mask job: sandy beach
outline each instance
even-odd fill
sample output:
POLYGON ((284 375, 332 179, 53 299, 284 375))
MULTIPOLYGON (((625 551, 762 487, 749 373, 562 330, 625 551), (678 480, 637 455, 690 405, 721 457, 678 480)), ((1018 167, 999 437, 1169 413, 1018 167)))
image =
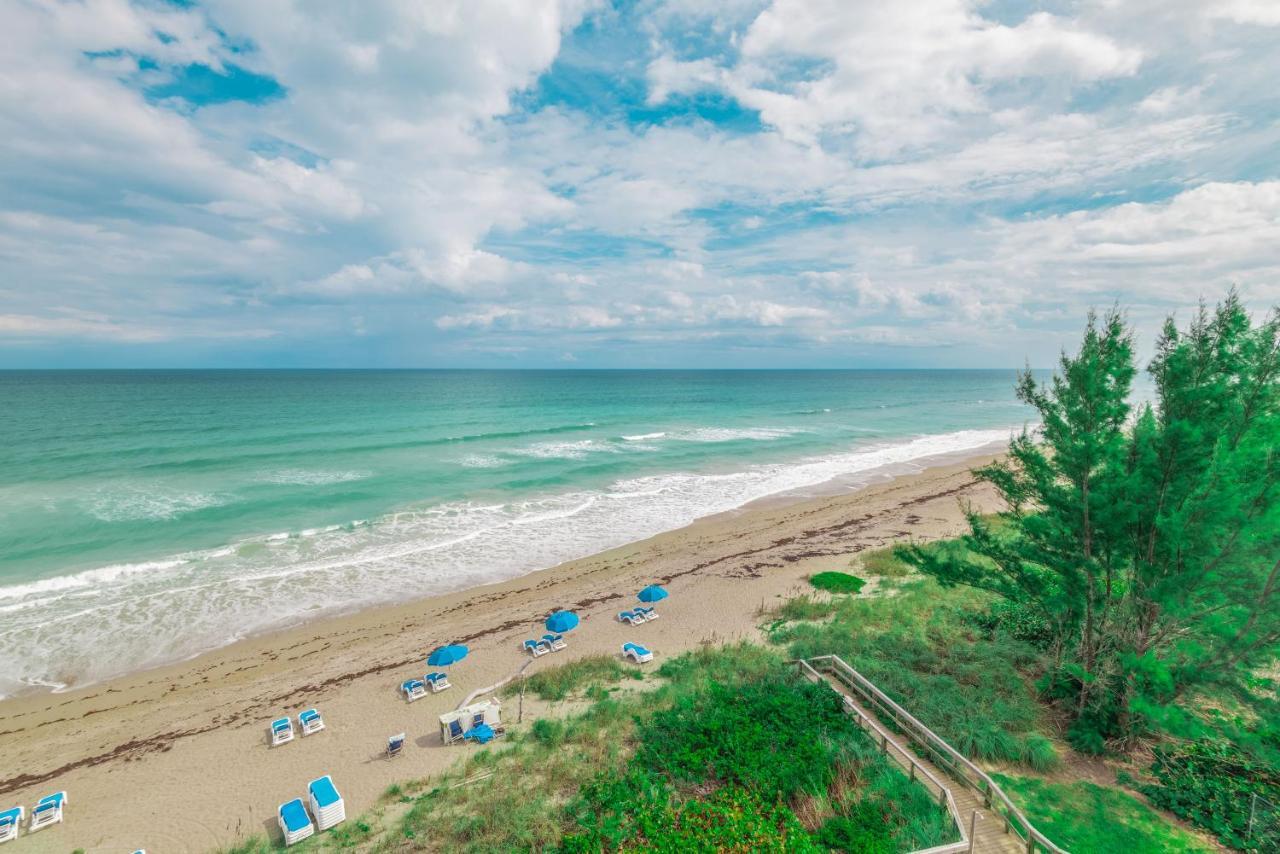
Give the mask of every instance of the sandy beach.
MULTIPOLYGON (((617 651, 625 640, 641 640, 662 659, 703 644, 758 637, 761 611, 804 589, 804 577, 816 571, 845 568, 858 552, 908 538, 929 539, 956 533, 963 525, 961 501, 993 507, 994 493, 969 473, 984 457, 898 477, 851 494, 756 506, 502 583, 310 624, 286 632, 247 640, 182 663, 61 694, 28 695, 0 702, 0 807, 33 804, 46 793, 67 791, 66 823, 19 839, 5 851, 173 852, 210 850, 261 832, 276 836, 275 809, 282 802, 304 794, 308 780, 330 773, 345 798, 349 818, 371 805, 392 782, 438 773, 471 748, 442 746, 436 718, 475 690, 503 679, 525 662, 519 643, 541 632, 541 620, 554 608, 574 608, 583 619, 567 650, 538 660, 531 668, 551 667, 575 656, 617 651), (467 643, 472 655, 449 671, 455 688, 409 705, 397 693, 402 680, 423 674, 426 651, 447 642, 467 643), (324 732, 271 749, 266 725, 272 718, 315 706, 327 722, 324 732), (637 628, 618 623, 613 615, 634 603, 635 590, 651 582, 664 583, 672 595, 659 606, 663 619, 637 628), (388 735, 402 731, 410 737, 405 754, 392 762, 381 757, 388 735)), ((546 709, 527 701, 524 721, 546 709)), ((515 705, 507 703, 505 716, 514 723, 515 705)))

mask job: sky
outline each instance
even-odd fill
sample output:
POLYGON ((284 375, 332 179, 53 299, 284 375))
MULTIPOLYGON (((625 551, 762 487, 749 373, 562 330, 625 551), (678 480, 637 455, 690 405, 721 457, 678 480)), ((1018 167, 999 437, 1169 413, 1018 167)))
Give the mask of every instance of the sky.
POLYGON ((1280 0, 915 0, 909 3, 851 0, 415 0, 347 2, 11 0, 0 6, 0 367, 1012 367, 1049 365, 1077 340, 1088 309, 1123 305, 1145 352, 1165 315, 1187 319, 1200 298, 1215 302, 1234 284, 1258 314, 1280 301, 1280 0))

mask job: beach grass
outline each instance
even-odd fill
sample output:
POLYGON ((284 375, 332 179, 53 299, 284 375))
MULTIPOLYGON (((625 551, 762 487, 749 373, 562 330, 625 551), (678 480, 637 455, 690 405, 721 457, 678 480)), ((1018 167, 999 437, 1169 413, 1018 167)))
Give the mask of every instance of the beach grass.
POLYGON ((863 552, 851 562, 851 566, 868 575, 889 578, 899 578, 909 575, 913 572, 912 568, 896 556, 893 546, 863 552))
POLYGON ((795 658, 836 653, 969 757, 1012 762, 1039 770, 1053 768, 1058 754, 1049 737, 1046 716, 1034 693, 1032 679, 1040 666, 1040 652, 1032 646, 1002 634, 986 634, 975 625, 975 615, 987 612, 990 597, 968 589, 944 589, 927 578, 901 582, 894 595, 868 598, 843 598, 835 602, 830 620, 823 622, 781 623, 771 629, 772 640, 786 646, 795 658), (984 711, 981 716, 970 714, 976 707, 984 711))
POLYGON ((1034 816, 1036 826, 1057 844, 1071 851, 1123 851, 1129 854, 1175 854, 1179 852, 1210 852, 1214 849, 1134 797, 1122 791, 1097 785, 1088 781, 1054 782, 1034 778, 996 774, 996 778, 1003 789, 1026 814, 1034 816))
MULTIPOLYGON (((601 654, 577 659, 561 665, 540 670, 524 678, 524 690, 546 701, 559 701, 591 687, 614 684, 625 679, 644 680, 644 672, 624 665, 617 657, 601 654)), ((503 696, 514 696, 521 691, 520 680, 516 680, 503 687, 503 696)))

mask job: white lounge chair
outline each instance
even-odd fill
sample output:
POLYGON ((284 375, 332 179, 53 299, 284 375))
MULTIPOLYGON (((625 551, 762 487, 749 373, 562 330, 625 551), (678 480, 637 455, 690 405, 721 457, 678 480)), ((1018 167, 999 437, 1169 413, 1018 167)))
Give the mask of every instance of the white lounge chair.
POLYGON ((68 800, 66 791, 62 791, 42 798, 31 811, 28 832, 33 832, 40 829, 63 821, 63 809, 68 800))
POLYGON ((301 732, 304 736, 318 732, 324 729, 325 725, 320 715, 316 709, 311 709, 305 710, 298 715, 298 721, 301 732))
POLYGON ((638 644, 629 642, 622 645, 622 653, 625 658, 630 658, 639 664, 648 662, 653 659, 653 653, 644 647, 638 644))
POLYGON ((288 717, 277 719, 272 721, 271 726, 272 746, 277 746, 293 740, 294 736, 293 726, 291 721, 288 717))
POLYGON ((618 613, 618 620, 621 622, 626 622, 632 625, 639 625, 646 621, 643 616, 636 613, 633 611, 629 610, 618 613))
POLYGON ((20 826, 25 814, 23 806, 17 806, 0 813, 0 843, 16 839, 20 830, 20 826))
POLYGON ((315 831, 314 826, 301 798, 296 798, 279 806, 277 819, 283 835, 286 846, 295 844, 313 835, 315 831))
POLYGON ((658 619, 660 615, 655 611, 653 607, 645 607, 641 606, 634 609, 634 612, 643 617, 646 622, 658 619))
POLYGON ((311 807, 311 811, 315 818, 318 830, 323 831, 332 827, 345 820, 345 806, 342 798, 334 786, 330 776, 326 775, 311 782, 308 786, 308 795, 311 807))
POLYGON ((543 640, 530 640, 524 641, 523 648, 530 653, 535 658, 545 654, 551 651, 550 647, 543 640))
POLYGON ((426 682, 430 687, 433 693, 442 691, 452 687, 445 672, 432 672, 424 677, 426 682))
POLYGON ((401 686, 401 690, 409 703, 426 696, 426 688, 425 684, 422 680, 414 679, 404 681, 401 686))
POLYGON ((564 649, 568 646, 562 634, 544 634, 542 639, 549 647, 553 651, 559 651, 564 649))

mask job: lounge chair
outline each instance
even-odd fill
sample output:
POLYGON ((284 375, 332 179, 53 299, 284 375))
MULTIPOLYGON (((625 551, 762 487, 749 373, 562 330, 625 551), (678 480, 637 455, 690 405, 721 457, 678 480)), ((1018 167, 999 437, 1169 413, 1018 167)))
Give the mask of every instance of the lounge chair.
POLYGON ((425 684, 422 680, 414 679, 410 679, 401 684, 401 690, 409 703, 415 700, 426 696, 426 688, 425 684))
POLYGON ((636 613, 633 611, 630 610, 618 613, 618 620, 621 622, 626 622, 636 626, 646 621, 643 616, 636 613))
POLYGON ((641 606, 634 609, 635 613, 642 615, 646 622, 658 619, 660 615, 655 611, 653 607, 645 607, 641 606))
POLYGON ((312 813, 315 817, 317 829, 323 831, 328 829, 345 820, 345 806, 342 798, 334 786, 331 777, 326 775, 311 782, 308 786, 308 796, 312 813))
POLYGON ((448 730, 447 743, 453 743, 464 738, 465 734, 461 724, 458 720, 449 721, 448 730))
POLYGON ((386 756, 390 758, 400 755, 405 745, 406 737, 406 733, 402 733, 388 737, 388 742, 386 756))
POLYGON ((448 680, 447 674, 443 672, 433 672, 425 676, 426 683, 429 685, 433 693, 442 691, 451 687, 451 683, 448 680))
POLYGON ((299 727, 303 736, 319 732, 325 728, 324 722, 316 709, 312 708, 301 712, 298 716, 299 727))
POLYGON ((277 818, 286 846, 295 844, 313 835, 315 830, 301 798, 296 798, 279 806, 277 818))
POLYGON ((63 809, 68 800, 66 792, 62 791, 42 798, 31 811, 28 832, 33 832, 40 829, 63 821, 63 809))
POLYGON ((641 645, 629 642, 622 645, 622 653, 625 658, 631 658, 637 663, 645 663, 651 661, 653 657, 653 653, 641 645))
POLYGON ((0 842, 5 842, 17 838, 25 812, 23 806, 17 806, 0 813, 0 842))
POLYGON ((559 651, 565 649, 568 645, 561 634, 544 634, 542 640, 549 646, 552 651, 559 651))
POLYGON ((277 746, 293 740, 294 736, 294 732, 291 720, 287 717, 278 719, 272 721, 271 726, 272 746, 277 746))
POLYGON ((523 647, 526 651, 530 652, 535 658, 545 654, 551 651, 550 647, 542 640, 531 640, 524 641, 523 647))

